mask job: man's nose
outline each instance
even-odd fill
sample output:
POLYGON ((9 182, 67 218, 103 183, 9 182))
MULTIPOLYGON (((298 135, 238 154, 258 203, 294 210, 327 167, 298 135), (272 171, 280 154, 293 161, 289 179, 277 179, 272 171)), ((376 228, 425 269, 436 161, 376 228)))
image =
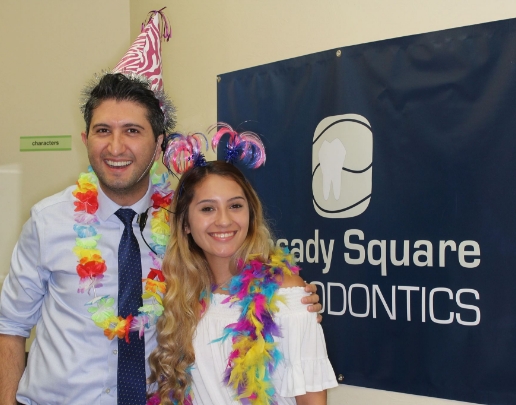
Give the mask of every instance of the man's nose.
POLYGON ((110 139, 109 147, 109 151, 113 156, 117 156, 121 154, 125 151, 125 145, 124 140, 122 134, 117 131, 114 131, 110 139))

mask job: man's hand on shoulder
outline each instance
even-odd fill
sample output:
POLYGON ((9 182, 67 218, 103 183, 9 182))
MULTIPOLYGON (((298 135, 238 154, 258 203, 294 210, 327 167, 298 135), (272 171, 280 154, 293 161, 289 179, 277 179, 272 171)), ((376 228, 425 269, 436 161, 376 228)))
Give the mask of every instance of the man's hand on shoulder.
MULTIPOLYGON (((305 283, 305 291, 312 294, 309 296, 303 297, 302 302, 304 304, 309 304, 307 308, 309 312, 318 312, 322 310, 322 306, 319 302, 319 297, 316 292, 317 288, 315 284, 311 284, 305 283)), ((320 323, 322 320, 322 316, 319 313, 316 320, 320 323)))

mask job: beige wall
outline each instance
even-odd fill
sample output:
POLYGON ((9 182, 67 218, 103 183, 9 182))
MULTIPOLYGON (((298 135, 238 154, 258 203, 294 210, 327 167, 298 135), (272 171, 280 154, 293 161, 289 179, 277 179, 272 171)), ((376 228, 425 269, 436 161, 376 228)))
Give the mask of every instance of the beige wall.
MULTIPOLYGON (((216 121, 216 75, 223 73, 307 54, 349 45, 491 21, 516 17, 516 2, 512 0, 325 0, 151 0, 147 1, 131 0, 131 37, 136 36, 141 18, 150 8, 168 7, 166 13, 172 22, 173 36, 170 42, 164 46, 164 85, 178 107, 178 129, 185 131, 204 130, 216 121)), ((443 405, 455 402, 347 386, 343 386, 329 392, 329 404, 372 405, 443 405)))
POLYGON ((28 218, 30 207, 37 201, 75 183, 78 173, 87 169, 88 161, 79 135, 84 126, 79 110, 79 96, 83 85, 92 78, 94 73, 113 66, 130 44, 129 15, 129 0, 54 0, 36 1, 1 0, 0 5, 2 20, 0 27, 0 48, 2 52, 2 61, 0 65, 0 114, 2 131, 0 153, 0 220, 3 230, 0 234, 0 285, 8 270, 10 255, 24 221, 28 218), (72 151, 58 152, 19 152, 20 136, 41 136, 46 135, 73 135, 72 151))

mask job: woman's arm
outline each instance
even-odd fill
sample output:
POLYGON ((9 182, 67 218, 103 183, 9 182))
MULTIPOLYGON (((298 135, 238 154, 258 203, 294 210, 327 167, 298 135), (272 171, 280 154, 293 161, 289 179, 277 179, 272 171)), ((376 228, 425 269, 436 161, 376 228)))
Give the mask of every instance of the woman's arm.
MULTIPOLYGON (((307 392, 306 394, 297 396, 295 397, 297 405, 327 405, 327 395, 326 390, 322 391, 314 392, 307 392)), ((292 287, 303 287, 306 285, 300 276, 296 275, 286 276, 282 279, 281 287, 285 288, 292 287)))
POLYGON ((296 404, 299 405, 326 405, 327 403, 327 394, 325 389, 324 391, 314 392, 308 392, 304 395, 296 396, 296 404))

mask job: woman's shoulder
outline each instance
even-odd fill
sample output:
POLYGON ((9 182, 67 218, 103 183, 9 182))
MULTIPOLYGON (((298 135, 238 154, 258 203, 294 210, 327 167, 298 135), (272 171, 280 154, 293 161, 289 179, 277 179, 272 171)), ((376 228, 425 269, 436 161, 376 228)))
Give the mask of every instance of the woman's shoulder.
POLYGON ((268 265, 275 269, 277 275, 276 280, 281 288, 304 287, 305 283, 301 277, 296 274, 300 269, 296 266, 294 256, 287 251, 279 249, 276 249, 269 257, 268 265))
POLYGON ((295 274, 290 274, 292 275, 287 275, 279 276, 278 282, 281 288, 301 287, 305 287, 305 283, 301 277, 299 275, 295 274))

